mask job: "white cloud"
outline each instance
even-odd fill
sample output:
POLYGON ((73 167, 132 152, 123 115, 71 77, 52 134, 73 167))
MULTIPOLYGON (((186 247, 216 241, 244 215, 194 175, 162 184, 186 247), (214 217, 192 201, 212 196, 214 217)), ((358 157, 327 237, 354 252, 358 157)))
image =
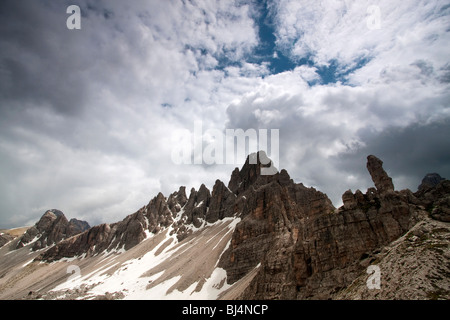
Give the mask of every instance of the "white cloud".
MULTIPOLYGON (((295 56, 306 57, 310 55, 317 65, 327 65, 331 60, 336 60, 345 68, 352 68, 362 58, 375 59, 377 67, 388 64, 396 64, 411 63, 418 57, 426 57, 432 59, 432 63, 440 67, 447 62, 447 44, 449 40, 449 34, 442 31, 448 27, 447 15, 449 9, 445 1, 417 1, 413 0, 397 2, 389 1, 356 1, 352 0, 340 1, 308 1, 280 0, 275 7, 277 28, 277 39, 278 45, 295 56), (376 30, 367 27, 367 20, 371 18, 366 9, 370 6, 377 6, 380 10, 380 29, 376 30)), ((377 75, 372 72, 371 76, 377 75)))

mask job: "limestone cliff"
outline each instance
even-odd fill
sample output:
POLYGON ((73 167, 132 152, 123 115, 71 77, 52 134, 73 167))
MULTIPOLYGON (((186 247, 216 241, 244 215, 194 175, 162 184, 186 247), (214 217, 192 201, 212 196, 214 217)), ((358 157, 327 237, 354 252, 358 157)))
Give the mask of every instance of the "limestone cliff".
POLYGON ((371 155, 368 159, 367 167, 376 187, 370 189, 364 194, 358 190, 353 194, 350 190, 343 194, 343 207, 334 210, 326 196, 319 192, 293 183, 283 171, 273 177, 271 181, 243 194, 249 197, 242 213, 243 219, 236 227, 229 250, 223 255, 220 263, 227 271, 231 283, 237 281, 261 262, 257 275, 239 297, 243 299, 327 299, 348 286, 367 266, 365 259, 373 252, 379 250, 404 234, 420 220, 419 216, 425 214, 423 203, 429 206, 439 204, 439 212, 446 212, 441 199, 448 199, 449 190, 443 182, 434 190, 434 194, 427 193, 423 198, 417 198, 410 190, 394 191, 392 180, 383 169, 381 160, 371 155))

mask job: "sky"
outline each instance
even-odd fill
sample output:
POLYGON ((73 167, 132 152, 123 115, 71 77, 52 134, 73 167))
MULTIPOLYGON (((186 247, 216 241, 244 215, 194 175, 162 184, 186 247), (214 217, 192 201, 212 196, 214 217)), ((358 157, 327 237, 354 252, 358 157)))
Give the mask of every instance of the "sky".
POLYGON ((227 130, 279 130, 277 167, 286 169, 293 180, 326 193, 336 207, 342 205, 341 196, 348 189, 365 191, 373 185, 366 168, 366 157, 371 153, 383 160, 385 169, 392 178, 396 189, 410 188, 413 192, 427 173, 435 172, 450 178, 450 5, 448 1, 276 0, 257 1, 181 0, 99 0, 1 0, 0 5, 0 229, 34 224, 47 209, 60 209, 67 217, 87 220, 91 225, 116 222, 147 204, 160 190, 166 197, 182 186, 198 189, 203 182, 211 191, 216 178, 228 183, 233 168, 241 166, 245 159, 210 163, 194 157, 195 142, 201 141, 201 151, 215 147, 227 130), (77 17, 66 10, 71 4, 80 7, 80 29, 68 29, 67 22, 77 17), (189 151, 186 163, 174 162, 174 155, 189 151), (195 123, 203 125, 199 136, 195 123))

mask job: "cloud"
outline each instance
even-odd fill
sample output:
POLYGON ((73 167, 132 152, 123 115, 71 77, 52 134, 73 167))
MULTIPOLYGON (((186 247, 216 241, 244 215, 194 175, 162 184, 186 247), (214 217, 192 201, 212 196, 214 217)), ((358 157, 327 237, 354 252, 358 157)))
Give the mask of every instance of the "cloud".
MULTIPOLYGON (((224 109, 230 99, 236 98, 235 92, 239 92, 238 83, 225 79, 225 72, 213 69, 221 58, 238 61, 257 44, 256 33, 246 5, 236 7, 224 1, 198 3, 133 1, 132 5, 119 1, 76 1, 82 12, 82 30, 70 32, 65 26, 67 2, 35 1, 3 1, 0 10, 2 18, 0 63, 1 155, 2 197, 1 226, 13 226, 32 223, 48 208, 58 207, 71 216, 86 218, 90 223, 111 222, 118 220, 142 206, 161 190, 167 194, 176 190, 180 184, 198 188, 202 182, 214 183, 211 172, 201 167, 189 168, 197 178, 186 179, 185 170, 169 161, 172 149, 170 137, 182 128, 191 128, 196 118, 211 118, 210 126, 223 125, 223 120, 217 117, 217 110, 224 109)), ((260 67, 247 64, 237 75, 257 73, 260 67)), ((221 173, 215 173, 219 177, 227 177, 221 173)))
POLYGON ((44 108, 51 108, 57 112, 68 115, 76 115, 82 111, 88 89, 79 74, 81 70, 77 69, 84 64, 83 55, 78 55, 79 51, 76 46, 70 47, 66 46, 67 41, 71 41, 62 27, 58 28, 58 23, 65 23, 64 16, 57 16, 54 11, 49 11, 46 4, 33 1, 19 3, 15 1, 6 1, 1 4, 2 8, 0 16, 3 22, 0 32, 2 36, 0 42, 2 49, 0 55, 0 96, 4 102, 0 108, 23 108, 25 102, 29 105, 39 105, 44 108), (18 99, 22 103, 17 103, 18 99))
POLYGON ((390 63, 404 62, 404 56, 392 54, 399 52, 407 56, 422 55, 431 56, 441 63, 446 61, 444 44, 448 41, 448 34, 441 31, 447 28, 446 17, 449 13, 449 9, 445 1, 416 1, 412 0, 396 3, 389 1, 306 1, 278 0, 271 9, 275 12, 277 27, 277 44, 292 55, 300 57, 311 55, 313 60, 319 65, 327 64, 334 59, 345 65, 352 65, 362 56, 380 59, 388 58, 390 63), (379 29, 368 28, 368 21, 373 18, 373 10, 368 7, 375 7, 379 9, 379 29), (417 51, 411 52, 413 47, 417 51))
POLYGON ((333 158, 337 170, 351 174, 356 179, 365 183, 353 182, 353 191, 360 186, 369 184, 370 182, 365 166, 365 157, 369 154, 378 155, 384 162, 384 167, 393 179, 396 190, 408 188, 415 192, 425 174, 436 172, 447 179, 450 174, 450 144, 448 140, 449 130, 449 118, 429 124, 414 124, 404 127, 390 127, 379 133, 364 130, 358 134, 365 145, 354 152, 341 154, 333 158))
POLYGON ((188 131, 193 133, 195 121, 203 121, 203 140, 209 141, 207 129, 280 129, 280 166, 287 169, 293 179, 324 191, 338 204, 342 193, 350 187, 363 189, 371 184, 365 170, 365 153, 375 153, 397 172, 402 185, 414 185, 419 172, 428 171, 428 163, 433 163, 446 176, 448 154, 434 151, 436 162, 431 162, 423 155, 435 150, 447 149, 445 125, 449 115, 449 64, 447 54, 448 34, 445 23, 449 13, 443 1, 405 1, 401 3, 352 1, 330 2, 276 0, 262 6, 251 1, 57 1, 19 1, 3 0, 0 5, 0 164, 0 221, 2 228, 35 222, 46 209, 59 208, 69 216, 87 219, 92 224, 117 221, 141 207, 160 191, 167 196, 181 185, 198 188, 202 182, 211 188, 218 177, 227 183, 234 165, 177 165, 170 159, 176 144, 173 139, 188 131), (80 5, 82 15, 82 30, 71 31, 66 28, 66 7, 72 4, 80 5), (265 44, 261 31, 274 32, 273 49, 266 60, 253 57, 265 44), (368 5, 379 5, 381 14, 381 29, 367 29, 368 5), (397 163, 407 163, 408 136, 420 142, 409 167, 397 163), (282 60, 284 72, 274 74, 273 59, 282 60), (270 27, 262 28, 261 16, 271 21, 270 27), (396 158, 394 141, 403 144, 396 158), (329 81, 324 81, 326 72, 330 73, 329 81))

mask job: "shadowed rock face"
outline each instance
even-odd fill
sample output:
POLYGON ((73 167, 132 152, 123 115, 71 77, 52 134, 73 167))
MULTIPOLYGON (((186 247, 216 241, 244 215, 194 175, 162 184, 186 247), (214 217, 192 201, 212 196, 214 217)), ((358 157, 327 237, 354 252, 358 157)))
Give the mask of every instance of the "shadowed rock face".
POLYGON ((441 177, 439 174, 435 173, 428 173, 422 180, 421 184, 418 187, 418 192, 424 192, 430 189, 435 187, 442 181, 446 180, 446 179, 441 177))
POLYGON ((450 180, 445 179, 441 178, 438 174, 429 174, 424 177, 418 191, 414 195, 419 199, 421 204, 426 208, 432 218, 444 222, 450 222, 450 180))
POLYGON ((228 188, 227 188, 223 182, 219 180, 216 180, 212 193, 208 212, 206 216, 206 221, 212 223, 216 221, 227 217, 231 217, 235 214, 234 206, 237 196, 228 188))
POLYGON ((382 161, 374 156, 368 156, 367 168, 377 189, 371 188, 364 194, 358 190, 353 194, 350 189, 343 194, 343 207, 334 210, 326 196, 317 191, 295 184, 288 179, 285 172, 275 175, 270 182, 257 188, 251 193, 242 213, 243 219, 236 227, 229 250, 223 255, 219 265, 227 270, 228 282, 233 283, 241 278, 260 263, 259 271, 250 284, 239 298, 246 299, 328 299, 336 292, 350 284, 365 268, 360 261, 371 252, 380 248, 398 238, 410 229, 418 220, 419 214, 423 212, 420 199, 416 198, 408 189, 395 193, 391 177, 387 175, 382 166, 382 161))
POLYGON ((241 188, 239 192, 241 197, 245 198, 245 203, 242 208, 240 216, 242 221, 236 226, 229 249, 223 254, 219 265, 227 270, 227 282, 232 283, 238 280, 261 263, 263 266, 241 298, 263 299, 293 297, 295 293, 294 274, 294 257, 295 245, 301 235, 303 224, 320 214, 331 215, 335 209, 326 195, 312 188, 307 188, 301 184, 295 184, 284 169, 272 176, 253 176, 247 173, 252 172, 251 165, 246 162, 239 176, 251 176, 253 180, 251 184, 247 184, 247 189, 241 188), (293 284, 288 288, 287 283, 293 284))

